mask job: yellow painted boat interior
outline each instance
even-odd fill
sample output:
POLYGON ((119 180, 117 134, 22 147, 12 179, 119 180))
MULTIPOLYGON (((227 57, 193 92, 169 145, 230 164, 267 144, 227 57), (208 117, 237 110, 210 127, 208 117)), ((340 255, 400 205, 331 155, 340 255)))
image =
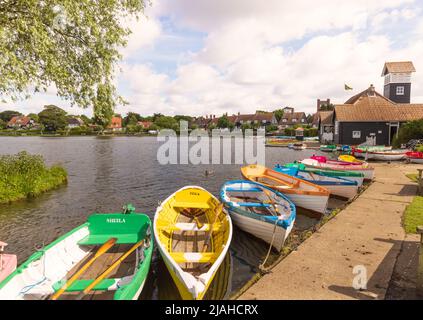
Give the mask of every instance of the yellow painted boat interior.
POLYGON ((170 199, 166 202, 162 204, 162 209, 158 214, 156 225, 158 234, 159 241, 182 270, 196 276, 207 272, 222 252, 229 239, 230 231, 229 222, 225 214, 219 201, 208 192, 204 190, 195 188, 187 188, 178 192, 170 199))

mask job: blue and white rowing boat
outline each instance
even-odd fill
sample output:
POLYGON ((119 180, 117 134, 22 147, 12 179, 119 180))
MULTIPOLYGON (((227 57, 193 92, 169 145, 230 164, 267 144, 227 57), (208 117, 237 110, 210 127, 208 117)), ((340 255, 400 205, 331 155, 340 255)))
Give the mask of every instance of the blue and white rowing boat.
POLYGON ((272 245, 276 250, 280 251, 285 241, 292 229, 296 218, 296 208, 293 202, 281 193, 258 183, 248 181, 238 180, 226 182, 222 187, 220 193, 220 197, 233 221, 239 228, 272 245))
POLYGON ((335 195, 343 198, 350 199, 354 198, 358 191, 358 182, 339 177, 329 176, 322 174, 316 173, 310 172, 312 171, 301 170, 297 168, 291 167, 288 168, 277 164, 274 169, 275 171, 283 173, 324 187, 329 190, 332 195, 335 195))

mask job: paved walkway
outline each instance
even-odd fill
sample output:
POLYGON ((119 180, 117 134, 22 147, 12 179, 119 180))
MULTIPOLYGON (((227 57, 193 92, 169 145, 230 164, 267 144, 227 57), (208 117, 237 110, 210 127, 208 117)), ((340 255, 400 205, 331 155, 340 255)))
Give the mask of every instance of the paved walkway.
POLYGON ((298 250, 293 252, 273 269, 271 273, 266 275, 246 291, 239 299, 384 299, 394 268, 398 256, 405 238, 405 233, 401 225, 402 216, 406 206, 411 202, 416 192, 416 188, 403 173, 415 172, 418 165, 388 164, 375 164, 375 181, 364 193, 344 210, 299 246, 298 250), (354 278, 353 267, 360 265, 366 266, 368 283, 366 291, 358 291, 352 288, 352 283, 354 278))

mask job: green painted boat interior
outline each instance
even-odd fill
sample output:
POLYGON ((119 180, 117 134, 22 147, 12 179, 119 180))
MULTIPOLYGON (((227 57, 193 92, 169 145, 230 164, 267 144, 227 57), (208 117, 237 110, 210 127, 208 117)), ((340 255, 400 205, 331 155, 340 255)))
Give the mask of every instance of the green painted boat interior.
MULTIPOLYGON (((65 291, 68 292, 78 292, 82 291, 90 285, 94 280, 95 279, 81 279, 77 280, 68 287, 65 291)), ((104 279, 99 283, 91 290, 96 291, 102 291, 106 290, 115 283, 116 279, 104 279)), ((68 281, 65 279, 63 280, 57 281, 53 286, 53 288, 55 292, 62 288, 66 283, 68 281)))

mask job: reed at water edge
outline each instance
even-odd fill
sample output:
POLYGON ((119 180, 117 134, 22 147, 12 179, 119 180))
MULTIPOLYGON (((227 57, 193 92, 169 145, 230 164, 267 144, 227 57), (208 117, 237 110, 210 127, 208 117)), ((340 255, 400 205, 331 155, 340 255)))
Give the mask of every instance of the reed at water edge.
POLYGON ((40 195, 42 193, 57 187, 67 182, 67 172, 63 167, 56 165, 49 167, 46 166, 42 155, 32 155, 24 151, 14 155, 0 155, 0 204, 9 203, 15 201, 40 195))

